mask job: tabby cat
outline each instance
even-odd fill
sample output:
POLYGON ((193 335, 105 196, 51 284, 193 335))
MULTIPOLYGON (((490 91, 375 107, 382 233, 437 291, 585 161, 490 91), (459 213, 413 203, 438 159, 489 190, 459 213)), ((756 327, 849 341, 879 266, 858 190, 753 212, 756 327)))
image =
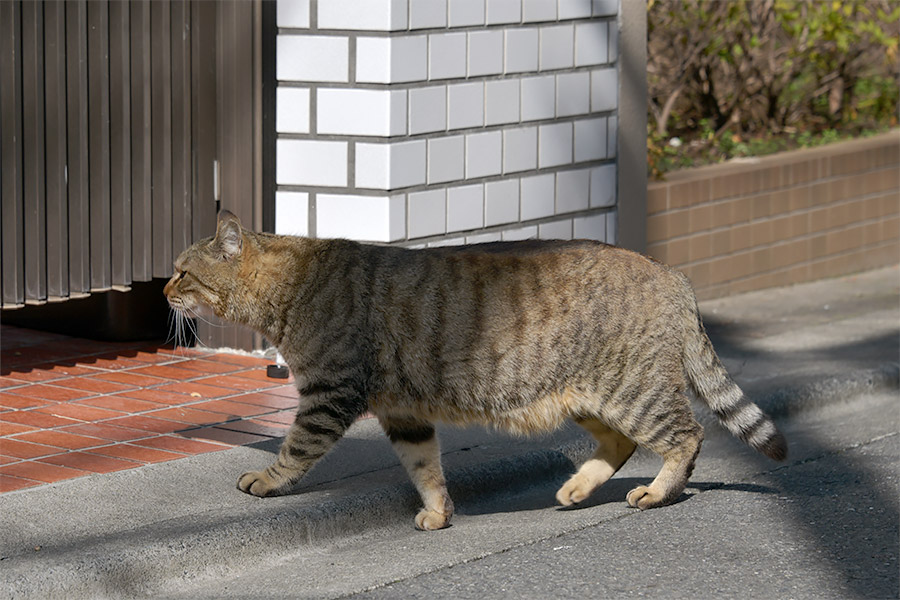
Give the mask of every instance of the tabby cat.
POLYGON ((230 212, 221 212, 215 236, 196 243, 179 255, 165 293, 173 309, 188 314, 205 305, 219 317, 255 328, 277 347, 293 372, 299 393, 299 410, 274 463, 264 470, 244 473, 237 481, 238 489, 260 497, 285 493, 337 442, 358 416, 369 410, 377 417, 425 503, 414 524, 424 531, 448 527, 453 510, 442 470, 434 423, 481 424, 521 434, 549 431, 572 418, 599 442, 596 451, 559 490, 555 498, 564 506, 582 501, 622 466, 638 445, 663 457, 663 467, 652 483, 631 489, 626 498, 628 505, 646 510, 673 502, 685 488, 704 435, 692 413, 687 392, 693 391, 710 406, 725 428, 758 451, 778 461, 785 458, 788 446, 770 418, 746 398, 723 368, 703 328, 692 289, 685 276, 640 254, 593 241, 510 242, 421 250, 362 244, 346 240, 319 240, 250 232, 230 212))

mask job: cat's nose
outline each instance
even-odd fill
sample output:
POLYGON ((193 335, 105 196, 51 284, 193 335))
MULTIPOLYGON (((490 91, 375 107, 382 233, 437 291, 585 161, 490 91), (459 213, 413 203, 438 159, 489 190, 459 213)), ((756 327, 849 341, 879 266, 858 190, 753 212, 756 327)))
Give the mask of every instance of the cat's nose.
POLYGON ((169 297, 171 291, 174 286, 174 278, 173 278, 169 280, 165 286, 163 291, 165 296, 169 297))

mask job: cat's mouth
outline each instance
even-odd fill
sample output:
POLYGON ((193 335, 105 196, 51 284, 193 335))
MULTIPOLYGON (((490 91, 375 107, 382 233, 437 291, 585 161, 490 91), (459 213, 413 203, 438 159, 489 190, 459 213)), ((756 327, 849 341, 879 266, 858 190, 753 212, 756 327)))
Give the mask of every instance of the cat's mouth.
POLYGON ((216 317, 214 310, 205 304, 194 301, 179 295, 174 294, 166 296, 171 310, 176 314, 176 317, 182 317, 190 319, 195 319, 208 320, 216 317))
POLYGON ((183 298, 176 296, 167 296, 167 300, 169 305, 171 309, 177 312, 183 313, 187 313, 191 312, 192 308, 185 302, 183 298))

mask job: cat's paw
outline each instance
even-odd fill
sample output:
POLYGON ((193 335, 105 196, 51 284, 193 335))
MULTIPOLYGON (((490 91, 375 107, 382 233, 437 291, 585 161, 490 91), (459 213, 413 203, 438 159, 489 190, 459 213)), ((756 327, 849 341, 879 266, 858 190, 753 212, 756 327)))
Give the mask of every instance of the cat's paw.
POLYGON ((665 504, 663 494, 651 487, 645 486, 638 486, 629 492, 626 497, 626 501, 630 506, 644 510, 664 505, 665 504))
POLYGON ((570 506, 582 502, 590 495, 594 488, 590 481, 585 477, 576 474, 567 481, 557 492, 556 498, 559 503, 564 506, 570 506))
POLYGON ((255 496, 262 497, 272 496, 278 494, 282 486, 274 481, 263 471, 252 471, 242 474, 239 478, 237 484, 238 489, 244 492, 255 496))
POLYGON ((437 530, 448 527, 451 515, 449 514, 443 514, 432 510, 422 509, 417 515, 415 519, 415 524, 417 529, 425 531, 437 530))

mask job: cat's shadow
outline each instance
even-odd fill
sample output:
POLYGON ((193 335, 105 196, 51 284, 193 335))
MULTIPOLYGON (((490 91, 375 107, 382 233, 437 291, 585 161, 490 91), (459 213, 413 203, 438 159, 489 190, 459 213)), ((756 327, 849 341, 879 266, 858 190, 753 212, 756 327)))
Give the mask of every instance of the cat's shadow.
MULTIPOLYGON (((498 501, 496 493, 492 498, 485 497, 480 498, 469 490, 464 500, 456 505, 460 514, 473 515, 554 509, 561 512, 584 510, 608 504, 625 504, 625 499, 628 492, 638 486, 648 484, 651 479, 625 477, 612 479, 580 503, 566 507, 560 506, 555 498, 555 492, 565 481, 565 476, 526 491, 501 493, 502 501, 498 501)), ((672 505, 676 505, 689 500, 698 493, 715 490, 747 492, 758 494, 772 494, 780 491, 774 488, 755 484, 711 482, 690 482, 687 489, 672 505)))
MULTIPOLYGON (((561 511, 577 511, 608 504, 625 504, 625 497, 629 491, 640 485, 648 485, 652 479, 648 477, 615 477, 607 482, 582 502, 568 507, 559 506, 555 497, 556 492, 569 477, 574 466, 531 485, 500 487, 488 490, 454 479, 452 471, 448 472, 448 487, 459 514, 473 515, 554 509, 561 511)), ((399 463, 383 457, 392 450, 380 440, 344 438, 337 451, 325 456, 304 479, 283 495, 301 495, 314 491, 329 491, 340 495, 359 493, 373 482, 354 480, 358 477, 391 473, 390 478, 408 488, 411 503, 419 502, 415 490, 399 463)), ((715 490, 770 494, 778 492, 775 488, 749 483, 698 482, 690 481, 686 490, 673 504, 679 504, 688 500, 698 493, 715 490)), ((258 449, 277 454, 281 439, 252 444, 258 449)))

